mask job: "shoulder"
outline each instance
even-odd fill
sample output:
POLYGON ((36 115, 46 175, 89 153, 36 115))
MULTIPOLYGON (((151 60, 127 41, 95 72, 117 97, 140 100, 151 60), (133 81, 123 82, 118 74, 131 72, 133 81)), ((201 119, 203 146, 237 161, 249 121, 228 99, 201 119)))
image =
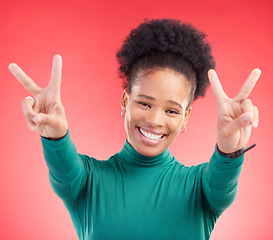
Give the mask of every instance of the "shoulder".
POLYGON ((186 166, 180 162, 181 161, 176 160, 171 169, 172 173, 178 177, 184 177, 192 179, 194 179, 198 178, 202 176, 203 172, 208 164, 208 162, 197 165, 190 166, 186 166))
POLYGON ((109 170, 117 168, 117 162, 115 161, 114 160, 112 155, 109 159, 104 160, 106 159, 99 160, 93 157, 91 157, 87 155, 82 154, 78 154, 81 159, 86 166, 87 167, 88 167, 92 170, 109 170))

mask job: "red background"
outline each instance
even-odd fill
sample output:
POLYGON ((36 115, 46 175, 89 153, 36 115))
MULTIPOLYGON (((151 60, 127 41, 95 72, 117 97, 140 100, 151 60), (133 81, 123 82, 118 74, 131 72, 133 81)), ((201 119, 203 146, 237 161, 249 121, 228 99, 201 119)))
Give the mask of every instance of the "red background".
MULTIPOLYGON (((80 0, 76 1, 31 1, 1 1, 0 10, 0 85, 0 147, 0 239, 6 240, 21 239, 76 239, 77 237, 68 213, 61 201, 53 192, 49 184, 47 167, 43 157, 40 137, 27 129, 20 107, 20 100, 29 95, 9 72, 7 67, 9 63, 16 62, 41 86, 45 86, 49 80, 53 55, 57 53, 63 56, 62 100, 65 107, 72 138, 79 152, 87 154, 99 159, 107 159, 122 148, 126 138, 122 119, 120 115, 121 82, 117 74, 117 66, 115 54, 127 34, 145 18, 177 18, 191 23, 208 34, 208 40, 212 44, 217 66, 217 72, 227 94, 234 97, 253 68, 258 66, 262 71, 261 78, 250 96, 254 104, 259 107, 260 115, 259 128, 253 131, 249 144, 256 142, 258 146, 246 154, 246 158, 240 178, 238 195, 234 203, 219 219, 212 234, 211 240, 248 239, 273 239, 272 216, 273 189, 272 160, 270 153, 272 149, 272 79, 273 5, 271 0, 221 1, 217 0, 201 1, 196 0, 186 1, 181 0, 95 1, 80 0)), ((186 165, 195 165, 209 160, 215 145, 217 110, 213 94, 210 88, 207 97, 194 103, 191 117, 187 126, 187 133, 181 134, 171 147, 171 153, 186 165)))

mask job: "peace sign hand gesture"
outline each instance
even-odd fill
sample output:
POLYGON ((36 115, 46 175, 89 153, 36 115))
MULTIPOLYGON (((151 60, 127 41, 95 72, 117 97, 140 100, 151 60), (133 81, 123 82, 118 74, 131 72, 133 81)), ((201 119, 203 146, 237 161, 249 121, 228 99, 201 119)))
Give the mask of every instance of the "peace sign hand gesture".
POLYGON ((252 102, 248 97, 255 85, 261 74, 261 71, 258 69, 254 69, 235 98, 231 99, 225 94, 215 71, 211 69, 208 73, 209 78, 212 88, 214 94, 217 102, 218 108, 217 140, 217 143, 220 150, 225 153, 232 153, 237 151, 245 147, 250 137, 252 127, 256 128, 258 125, 258 111, 257 107, 253 106, 252 102))
POLYGON ((15 77, 33 96, 34 102, 30 99, 24 99, 21 103, 23 112, 25 116, 28 125, 31 130, 35 130, 42 136, 47 138, 56 139, 62 138, 67 132, 68 126, 63 105, 62 105, 60 97, 61 80, 62 62, 61 56, 55 54, 53 61, 52 72, 50 81, 48 85, 45 89, 40 88, 31 78, 27 76, 19 66, 14 63, 9 64, 9 69, 15 77))

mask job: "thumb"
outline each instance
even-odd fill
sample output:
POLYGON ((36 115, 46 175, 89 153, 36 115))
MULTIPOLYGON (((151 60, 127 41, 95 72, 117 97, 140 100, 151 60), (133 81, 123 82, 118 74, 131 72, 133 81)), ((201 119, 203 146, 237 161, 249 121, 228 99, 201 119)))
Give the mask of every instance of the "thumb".
POLYGON ((61 129, 65 127, 61 125, 66 125, 61 123, 64 122, 61 120, 59 116, 47 114, 41 113, 39 113, 35 115, 32 120, 38 127, 41 126, 45 126, 56 130, 56 134, 61 129))
POLYGON ((39 132, 39 130, 38 131, 39 134, 44 137, 55 139, 59 139, 63 137, 67 133, 68 127, 67 122, 65 118, 64 119, 59 116, 55 115, 52 115, 41 113, 37 114, 36 115, 32 120, 36 125, 37 130, 38 129, 45 129, 43 131, 39 132), (46 131, 45 128, 45 126, 46 127, 46 131))
POLYGON ((232 135, 235 132, 243 128, 251 126, 252 120, 252 118, 250 114, 246 113, 244 114, 243 114, 233 121, 229 123, 226 130, 226 134, 228 135, 232 135))

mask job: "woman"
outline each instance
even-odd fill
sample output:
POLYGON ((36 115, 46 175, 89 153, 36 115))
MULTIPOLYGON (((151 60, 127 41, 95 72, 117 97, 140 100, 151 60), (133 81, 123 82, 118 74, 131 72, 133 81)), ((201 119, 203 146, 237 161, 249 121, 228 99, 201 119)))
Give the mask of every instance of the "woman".
POLYGON ((248 98, 260 75, 260 69, 254 69, 236 97, 232 100, 226 96, 214 70, 214 63, 210 47, 205 41, 205 35, 193 27, 176 20, 166 19, 145 21, 132 31, 117 54, 120 74, 124 81, 124 91, 122 96, 121 105, 127 136, 123 149, 106 161, 100 161, 87 156, 78 154, 74 145, 70 139, 64 109, 60 100, 61 66, 61 56, 54 56, 51 79, 47 88, 41 89, 15 64, 10 64, 9 69, 14 75, 34 97, 28 97, 22 101, 22 108, 29 128, 38 132, 41 136, 52 188, 64 203, 70 214, 79 239, 133 239, 209 239, 212 230, 217 219, 236 197, 237 183, 244 157, 245 147, 249 139, 252 127, 258 127, 258 110, 248 98), (190 115, 192 101, 204 95, 210 82, 218 105, 219 113, 217 132, 216 147, 209 163, 187 168, 170 154, 169 147, 180 131, 184 132, 190 115))

